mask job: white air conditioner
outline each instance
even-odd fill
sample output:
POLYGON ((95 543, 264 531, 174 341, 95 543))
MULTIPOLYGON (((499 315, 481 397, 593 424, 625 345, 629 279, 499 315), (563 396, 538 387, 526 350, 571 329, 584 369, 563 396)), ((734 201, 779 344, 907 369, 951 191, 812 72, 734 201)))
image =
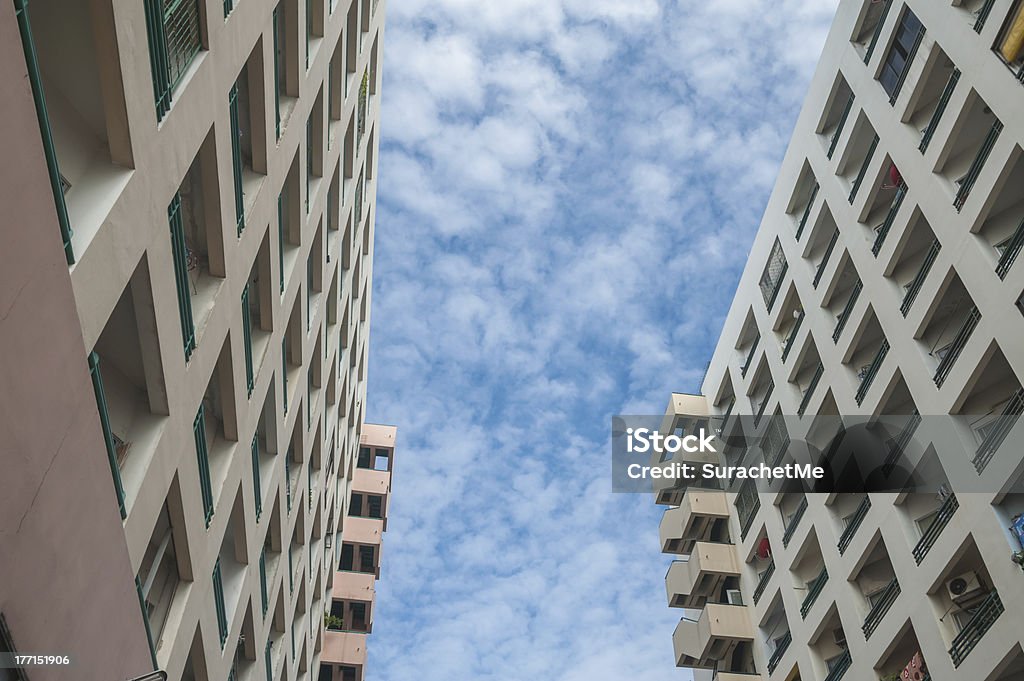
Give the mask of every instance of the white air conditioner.
POLYGON ((733 605, 743 605, 742 595, 740 590, 733 590, 731 589, 726 591, 726 595, 728 604, 733 605))
POLYGON ((947 591, 951 599, 955 602, 960 602, 978 594, 983 588, 976 572, 970 571, 954 577, 946 582, 947 591))
POLYGON ((833 635, 834 643, 838 646, 842 648, 847 648, 847 643, 844 630, 842 628, 838 628, 832 631, 833 635))

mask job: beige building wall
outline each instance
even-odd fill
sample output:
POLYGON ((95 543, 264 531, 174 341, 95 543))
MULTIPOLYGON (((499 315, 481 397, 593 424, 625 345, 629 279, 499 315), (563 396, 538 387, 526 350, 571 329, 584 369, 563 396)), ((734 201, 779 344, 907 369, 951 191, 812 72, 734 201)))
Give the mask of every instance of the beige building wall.
POLYGON ((699 396, 672 395, 665 428, 693 427, 701 416, 754 415, 760 436, 784 415, 791 440, 827 443, 826 421, 837 416, 956 415, 968 417, 958 433, 973 457, 950 464, 976 477, 986 494, 797 495, 732 488, 727 492, 657 490, 658 503, 669 504, 660 528, 663 551, 679 556, 667 575, 667 600, 684 612, 674 640, 677 664, 723 678, 888 680, 920 653, 932 678, 1001 681, 1024 678, 1022 570, 1010 557, 1020 546, 1007 527, 1024 508, 1021 497, 1004 492, 1020 470, 1020 455, 989 434, 998 416, 1014 423, 1009 437, 1020 437, 1024 371, 1024 265, 1015 262, 1024 239, 1024 58, 1013 36, 1024 29, 1023 3, 1004 0, 934 3, 917 0, 842 0, 699 396), (724 519, 714 504, 687 501, 693 496, 723 495, 730 511, 724 519), (735 555, 707 550, 707 542, 727 545, 735 555))

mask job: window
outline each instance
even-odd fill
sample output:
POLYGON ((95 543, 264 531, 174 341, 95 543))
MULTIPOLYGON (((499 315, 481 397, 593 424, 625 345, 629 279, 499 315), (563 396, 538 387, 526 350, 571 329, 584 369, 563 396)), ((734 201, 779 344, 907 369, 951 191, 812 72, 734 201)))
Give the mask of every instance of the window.
POLYGON ((160 121, 170 107, 173 89, 178 85, 194 58, 201 49, 200 16, 198 0, 181 0, 174 2, 155 0, 145 0, 145 11, 147 22, 147 34, 157 116, 160 121))
POLYGON ((371 448, 367 447, 360 447, 357 463, 357 468, 371 469, 371 448))
POLYGON ((155 644, 160 641, 170 608, 180 582, 173 532, 169 511, 166 502, 159 516, 148 546, 139 569, 138 579, 151 633, 155 644))
POLYGON ((390 451, 386 449, 378 448, 375 451, 375 455, 373 469, 377 471, 390 471, 390 451))
POLYGON ((893 44, 887 56, 879 77, 879 81, 891 99, 895 100, 924 31, 924 27, 913 12, 907 8, 897 28, 893 44))

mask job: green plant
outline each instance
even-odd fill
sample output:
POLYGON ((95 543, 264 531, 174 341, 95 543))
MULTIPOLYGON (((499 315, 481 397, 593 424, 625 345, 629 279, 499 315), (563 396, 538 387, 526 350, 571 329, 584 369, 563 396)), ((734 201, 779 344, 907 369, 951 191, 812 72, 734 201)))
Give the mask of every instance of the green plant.
POLYGON ((329 612, 325 612, 324 621, 326 629, 344 629, 344 622, 342 618, 331 615, 329 612))

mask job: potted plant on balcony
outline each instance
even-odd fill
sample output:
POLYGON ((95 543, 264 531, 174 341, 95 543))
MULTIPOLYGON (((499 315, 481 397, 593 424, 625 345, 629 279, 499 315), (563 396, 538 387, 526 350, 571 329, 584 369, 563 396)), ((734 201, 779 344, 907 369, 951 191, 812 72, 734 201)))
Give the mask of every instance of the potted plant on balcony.
POLYGON ((326 629, 338 631, 343 630, 344 626, 344 622, 342 618, 334 616, 328 612, 325 612, 324 620, 326 629))

